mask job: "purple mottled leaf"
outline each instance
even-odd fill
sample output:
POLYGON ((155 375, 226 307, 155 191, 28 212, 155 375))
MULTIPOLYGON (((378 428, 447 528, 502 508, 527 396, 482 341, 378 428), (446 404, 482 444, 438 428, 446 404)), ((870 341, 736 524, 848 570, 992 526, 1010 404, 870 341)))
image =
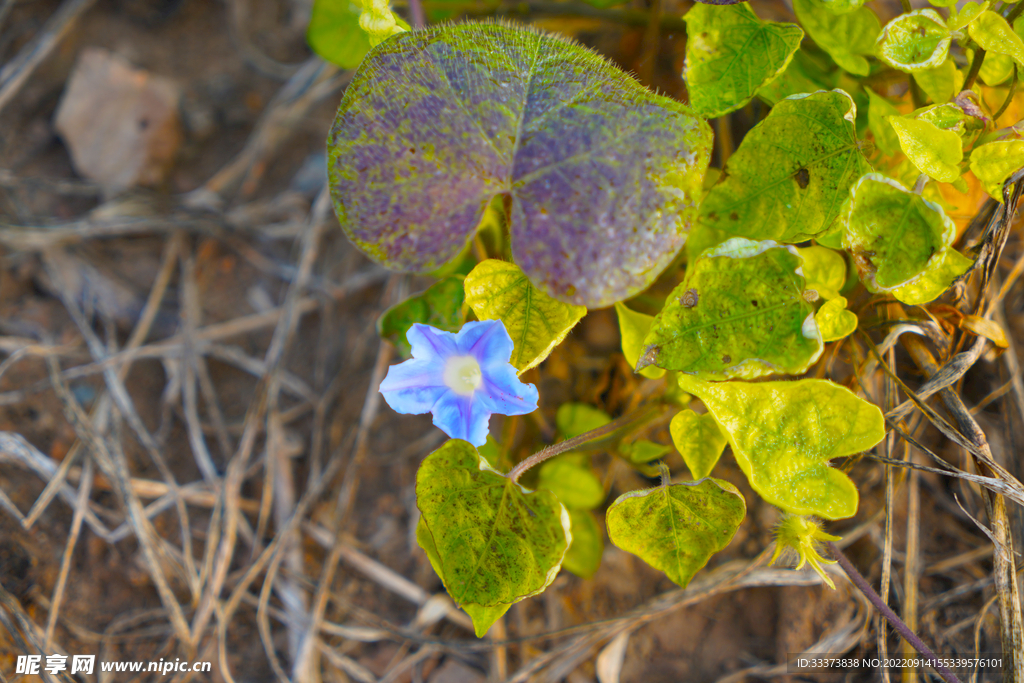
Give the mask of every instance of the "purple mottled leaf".
POLYGON ((578 44, 531 30, 498 24, 464 24, 399 34, 370 51, 343 97, 329 141, 329 172, 336 211, 347 234, 369 257, 394 270, 420 272, 433 270, 457 255, 472 235, 492 198, 501 193, 511 198, 510 230, 514 260, 536 286, 558 300, 598 308, 632 296, 648 286, 681 249, 696 213, 710 152, 711 134, 708 125, 679 102, 652 93, 604 59, 578 44))

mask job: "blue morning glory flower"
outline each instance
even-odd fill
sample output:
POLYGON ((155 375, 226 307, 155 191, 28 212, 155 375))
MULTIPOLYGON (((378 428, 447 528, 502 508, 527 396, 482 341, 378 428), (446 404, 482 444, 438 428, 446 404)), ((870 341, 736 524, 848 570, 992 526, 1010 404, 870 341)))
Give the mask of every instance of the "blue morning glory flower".
POLYGON ((416 322, 406 335, 412 349, 412 359, 391 367, 379 389, 387 402, 396 412, 407 414, 433 413, 433 423, 451 437, 465 440, 478 447, 486 442, 490 414, 518 415, 530 413, 537 408, 538 392, 535 386, 519 382, 515 368, 509 363, 514 344, 500 319, 466 323, 456 335, 416 322))

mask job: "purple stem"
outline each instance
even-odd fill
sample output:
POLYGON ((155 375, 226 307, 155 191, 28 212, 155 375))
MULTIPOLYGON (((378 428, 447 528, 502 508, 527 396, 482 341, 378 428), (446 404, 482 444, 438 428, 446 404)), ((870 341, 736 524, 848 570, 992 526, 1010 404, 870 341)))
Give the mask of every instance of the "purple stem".
POLYGON ((412 21, 412 27, 415 29, 421 29, 425 27, 425 14, 422 5, 421 0, 409 0, 410 13, 412 21))
POLYGON ((896 614, 881 598, 834 542, 826 542, 834 557, 845 571, 851 580, 857 587, 904 639, 922 655, 926 658, 936 662, 934 667, 947 683, 962 683, 958 677, 946 667, 937 662, 938 658, 935 654, 896 614))

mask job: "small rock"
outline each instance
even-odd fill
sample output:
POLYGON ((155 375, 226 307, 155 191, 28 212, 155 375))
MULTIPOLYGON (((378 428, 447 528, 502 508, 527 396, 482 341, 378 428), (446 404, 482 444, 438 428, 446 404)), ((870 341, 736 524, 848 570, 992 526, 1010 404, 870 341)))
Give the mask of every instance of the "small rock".
POLYGON ((61 99, 56 116, 55 127, 67 144, 76 170, 83 176, 100 184, 107 198, 133 186, 157 186, 165 180, 182 140, 179 110, 180 91, 172 81, 135 68, 118 56, 99 48, 88 48, 80 55, 61 99))

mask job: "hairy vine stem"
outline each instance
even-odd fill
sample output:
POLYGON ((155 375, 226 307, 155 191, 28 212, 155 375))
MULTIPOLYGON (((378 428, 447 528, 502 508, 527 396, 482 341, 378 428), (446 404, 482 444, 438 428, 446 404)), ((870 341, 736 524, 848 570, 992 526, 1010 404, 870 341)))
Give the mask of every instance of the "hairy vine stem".
POLYGON ((507 475, 514 483, 529 469, 547 460, 560 454, 574 449, 590 441, 604 437, 626 426, 639 422, 644 422, 652 418, 660 412, 660 406, 656 404, 650 404, 633 412, 618 418, 603 426, 566 440, 547 447, 528 457, 516 465, 507 475))
POLYGON ((882 599, 834 542, 830 541, 826 543, 833 556, 842 567, 856 587, 863 593, 872 604, 907 642, 926 658, 935 661, 934 667, 947 683, 962 683, 958 677, 950 670, 938 662, 939 658, 899 617, 882 599))

